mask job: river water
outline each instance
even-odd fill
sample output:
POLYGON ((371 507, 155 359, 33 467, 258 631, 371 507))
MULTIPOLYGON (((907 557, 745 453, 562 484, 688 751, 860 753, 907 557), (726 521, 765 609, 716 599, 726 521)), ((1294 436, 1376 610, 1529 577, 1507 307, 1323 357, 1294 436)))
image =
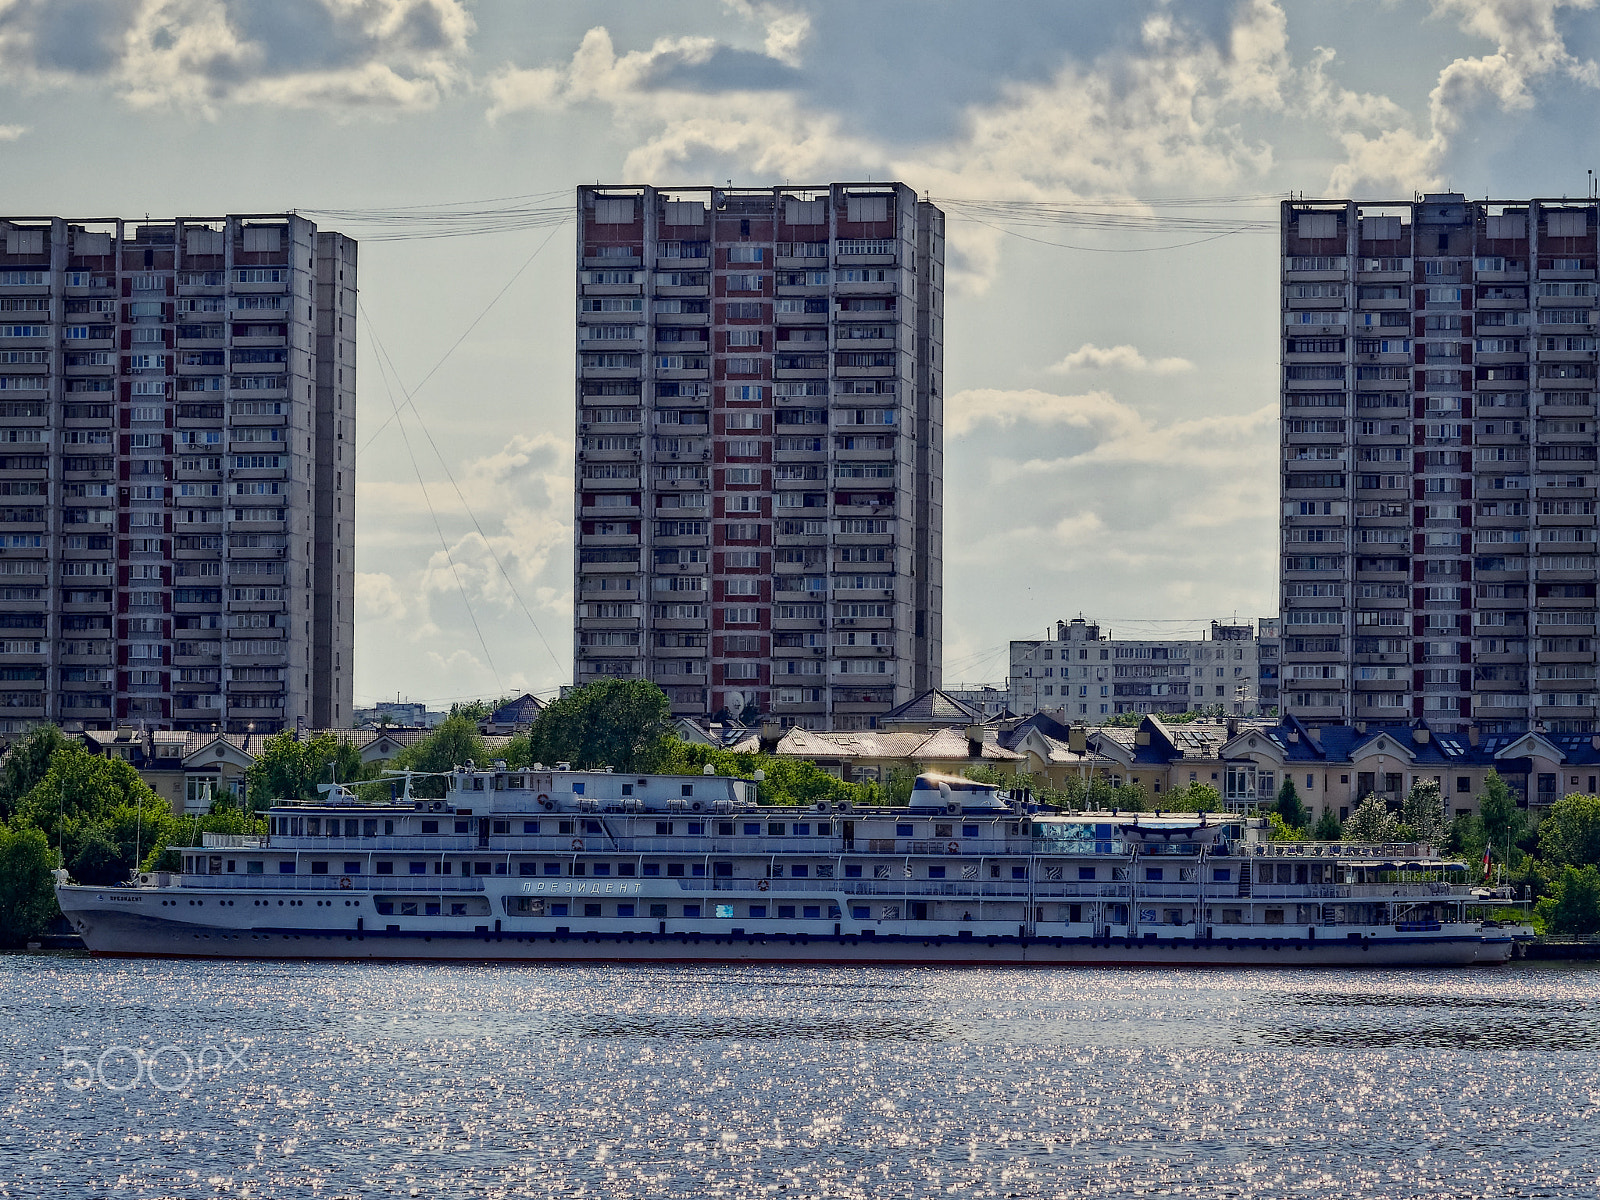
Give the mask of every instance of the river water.
POLYGON ((4 1082, 0 1086, 0 1196, 125 1197, 722 1197, 1595 1196, 1600 1177, 1600 968, 1537 964, 1455 971, 585 967, 112 961, 38 954, 0 956, 4 1082))

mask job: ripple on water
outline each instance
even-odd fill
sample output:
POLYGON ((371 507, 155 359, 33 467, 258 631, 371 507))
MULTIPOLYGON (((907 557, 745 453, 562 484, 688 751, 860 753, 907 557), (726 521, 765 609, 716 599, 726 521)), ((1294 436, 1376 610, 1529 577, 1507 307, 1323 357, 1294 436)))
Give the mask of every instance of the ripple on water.
POLYGON ((0 1040, 10 1084, 0 1091, 0 1196, 485 1196, 520 1195, 861 1197, 1122 1195, 1323 1196, 1594 1195, 1600 1154, 1594 1119, 1600 1104, 1600 971, 1572 965, 1441 972, 827 969, 117 962, 35 955, 0 957, 0 1040), (73 1091, 61 1047, 100 1066, 107 1083, 73 1091), (139 1077, 135 1050, 156 1065, 139 1077))

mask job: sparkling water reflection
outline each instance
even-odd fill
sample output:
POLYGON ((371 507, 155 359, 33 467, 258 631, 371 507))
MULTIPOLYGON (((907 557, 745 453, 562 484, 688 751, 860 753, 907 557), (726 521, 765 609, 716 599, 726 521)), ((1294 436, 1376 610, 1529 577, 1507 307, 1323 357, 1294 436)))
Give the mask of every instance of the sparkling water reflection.
POLYGON ((1220 1195, 1225 1196, 1594 1196, 1600 1176, 1600 970, 1569 965, 1440 972, 814 969, 118 962, 34 955, 0 957, 0 1032, 8 1075, 0 1137, 0 1196, 408 1196, 807 1197, 1220 1195))

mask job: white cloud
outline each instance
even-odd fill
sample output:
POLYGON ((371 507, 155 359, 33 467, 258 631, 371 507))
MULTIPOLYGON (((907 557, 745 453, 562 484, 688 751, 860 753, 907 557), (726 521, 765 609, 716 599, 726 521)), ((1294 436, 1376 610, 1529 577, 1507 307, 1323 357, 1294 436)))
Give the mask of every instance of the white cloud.
POLYGON ((1006 429, 1020 422, 1044 425, 1063 425, 1080 428, 1118 426, 1138 418, 1107 392, 1065 396, 1039 390, 967 389, 947 397, 945 412, 945 431, 948 436, 960 436, 987 422, 1006 429))
POLYGON ((1335 168, 1328 183, 1330 194, 1354 194, 1364 188, 1423 189, 1438 186, 1448 151, 1477 106, 1487 101, 1507 112, 1531 109, 1534 103, 1533 86, 1556 74, 1590 87, 1600 86, 1600 68, 1591 60, 1578 60, 1567 48, 1556 18, 1562 10, 1592 10, 1596 0, 1431 0, 1434 15, 1453 18, 1465 33, 1495 43, 1494 53, 1455 59, 1441 70, 1430 94, 1427 134, 1419 134, 1398 123, 1371 136, 1350 131, 1339 135, 1346 151, 1346 161, 1335 168))
MULTIPOLYGON (((484 86, 491 100, 486 116, 493 122, 524 110, 559 111, 587 103, 609 107, 613 122, 633 135, 637 143, 622 163, 621 174, 627 178, 660 179, 678 174, 708 157, 740 163, 757 176, 805 178, 828 173, 828 166, 879 162, 879 151, 860 139, 851 137, 835 115, 808 110, 785 90, 719 90, 711 104, 704 89, 678 78, 678 68, 707 66, 725 45, 704 35, 657 39, 648 49, 618 53, 608 29, 590 28, 567 64, 523 69, 508 67, 490 76, 484 86)), ((798 54, 798 40, 780 46, 782 54, 798 54)))
POLYGON ((0 66, 12 81, 48 87, 101 82, 135 108, 186 108, 215 117, 221 104, 234 103, 352 111, 399 112, 431 108, 464 79, 463 65, 475 26, 464 0, 310 0, 239 7, 222 0, 131 0, 126 4, 65 6, 42 0, 0 0, 0 66))
POLYGON ((429 480, 425 492, 414 483, 368 479, 358 484, 358 509, 369 514, 361 545, 361 565, 380 568, 357 573, 358 659, 368 663, 387 656, 405 656, 407 670, 372 670, 405 681, 414 694, 441 697, 479 691, 548 689, 569 675, 572 589, 572 442, 566 436, 517 434, 453 470, 462 494, 482 528, 475 526, 448 479, 429 480), (443 529, 449 550, 441 546, 435 519, 443 529))
POLYGON ((29 131, 27 126, 12 124, 0 125, 0 142, 16 141, 29 131))
POLYGON ((1000 572, 1009 582, 999 597, 957 587, 947 597, 946 628, 962 629, 978 646, 1041 622, 1082 611, 1106 619, 1194 617, 1273 610, 1277 475, 1273 468, 1277 405, 1247 413, 1161 419, 1100 391, 1076 397, 994 390, 954 395, 950 407, 968 417, 954 452, 966 460, 965 473, 981 467, 982 485, 967 489, 961 505, 946 505, 947 581, 1000 572), (1032 422, 1025 440, 1005 431, 1019 422, 1032 422))
POLYGON ((357 616, 364 621, 403 621, 407 615, 407 607, 404 596, 389 573, 366 573, 358 572, 355 577, 357 616))
POLYGON ((765 28, 764 51, 771 58, 788 66, 799 67, 802 62, 802 51, 811 34, 811 20, 805 13, 776 4, 749 0, 724 0, 727 7, 744 18, 761 23, 765 28))
POLYGON ((1010 460, 1006 469, 1022 473, 1053 473, 1081 467, 1107 465, 1185 466, 1201 464, 1208 468, 1243 468, 1276 482, 1275 472, 1260 470, 1260 449, 1270 441, 1277 417, 1276 403, 1245 414, 1210 414, 1162 424, 1104 390, 1077 395, 1060 395, 1037 390, 970 389, 949 396, 946 408, 946 430, 952 437, 972 433, 987 422, 1005 430, 1019 423, 1063 427, 1086 434, 1087 446, 1064 455, 1010 460))
POLYGON ((1194 364, 1180 357, 1146 358, 1134 345, 1122 344, 1110 347, 1100 347, 1092 343, 1086 343, 1051 366, 1050 371, 1063 374, 1075 371, 1094 370, 1114 370, 1165 375, 1193 370, 1194 364))

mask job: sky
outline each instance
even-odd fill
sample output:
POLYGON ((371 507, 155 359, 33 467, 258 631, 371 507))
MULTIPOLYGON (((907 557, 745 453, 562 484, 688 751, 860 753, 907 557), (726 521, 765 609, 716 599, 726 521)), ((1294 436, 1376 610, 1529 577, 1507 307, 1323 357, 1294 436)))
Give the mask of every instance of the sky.
POLYGON ((570 680, 574 303, 572 189, 583 182, 758 186, 898 178, 947 209, 945 686, 1003 681, 1007 643, 1082 613, 1120 636, 1194 636, 1212 619, 1276 613, 1277 204, 1290 194, 1382 200, 1447 189, 1496 198, 1584 195, 1600 158, 1600 15, 1595 0, 1009 0, 1005 3, 694 0, 657 4, 388 0, 0 0, 0 211, 18 215, 163 217, 296 210, 360 240, 356 699, 452 700, 551 689, 570 680))

